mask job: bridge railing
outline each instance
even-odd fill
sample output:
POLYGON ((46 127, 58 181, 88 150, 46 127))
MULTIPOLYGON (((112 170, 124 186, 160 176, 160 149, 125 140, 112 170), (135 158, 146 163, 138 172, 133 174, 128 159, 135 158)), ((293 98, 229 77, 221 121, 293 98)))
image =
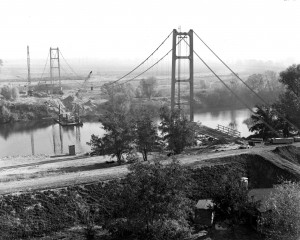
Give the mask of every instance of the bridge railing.
POLYGON ((218 124, 217 126, 217 130, 226 134, 234 137, 239 137, 237 138, 241 137, 241 133, 238 131, 234 129, 220 125, 218 124))

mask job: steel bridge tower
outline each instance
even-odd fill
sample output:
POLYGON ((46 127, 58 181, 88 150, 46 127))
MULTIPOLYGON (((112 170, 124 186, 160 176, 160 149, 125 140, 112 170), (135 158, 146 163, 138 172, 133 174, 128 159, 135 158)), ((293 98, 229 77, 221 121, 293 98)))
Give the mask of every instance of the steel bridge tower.
POLYGON ((173 33, 172 56, 172 67, 171 90, 171 108, 173 111, 176 105, 180 108, 180 104, 185 104, 185 103, 180 100, 181 95, 180 92, 180 83, 185 82, 189 83, 189 90, 190 88, 189 96, 189 100, 186 104, 189 105, 190 121, 194 121, 194 105, 193 107, 194 101, 194 71, 193 48, 193 30, 189 30, 189 32, 179 32, 175 29, 173 29, 173 33), (189 60, 189 78, 185 79, 180 79, 179 73, 176 77, 176 65, 180 67, 180 64, 176 64, 176 60, 179 61, 182 59, 186 59, 189 60), (189 51, 188 55, 184 56, 177 50, 178 46, 182 40, 186 42, 189 47, 189 51), (176 87, 177 85, 178 93, 177 101, 176 103, 175 95, 176 87))
POLYGON ((27 46, 27 67, 28 73, 27 71, 28 75, 28 89, 31 84, 31 80, 30 65, 30 57, 29 46, 27 46))
POLYGON ((61 90, 61 83, 60 66, 59 50, 58 46, 57 48, 51 48, 50 46, 50 79, 53 89, 54 87, 54 82, 56 78, 55 75, 55 71, 57 68, 57 75, 59 83, 59 87, 61 90))

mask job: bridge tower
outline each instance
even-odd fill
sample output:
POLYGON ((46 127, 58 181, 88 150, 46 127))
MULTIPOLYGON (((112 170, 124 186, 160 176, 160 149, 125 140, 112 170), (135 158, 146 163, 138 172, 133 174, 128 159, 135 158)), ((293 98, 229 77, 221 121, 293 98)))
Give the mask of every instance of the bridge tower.
POLYGON ((190 122, 194 120, 194 105, 193 107, 194 101, 194 72, 193 49, 193 30, 189 30, 189 32, 179 32, 175 29, 173 29, 173 33, 172 54, 172 66, 171 89, 171 109, 173 110, 177 105, 180 109, 180 104, 185 104, 189 105, 190 122), (176 66, 180 68, 180 64, 175 64, 182 59, 187 59, 189 63, 189 77, 186 79, 181 79, 179 75, 179 70, 176 77, 176 66), (180 83, 185 82, 189 83, 189 100, 186 104, 180 99, 182 95, 180 92, 180 83), (189 48, 189 52, 186 56, 182 55, 180 51, 178 51, 178 46, 182 40, 188 44, 189 48), (175 95, 176 87, 178 90, 178 96, 176 99, 175 95))
POLYGON ((30 57, 29 46, 27 46, 27 66, 28 80, 28 88, 31 84, 31 80, 30 67, 30 57))
POLYGON ((61 84, 60 67, 59 50, 59 48, 51 48, 50 46, 50 78, 53 89, 54 87, 54 80, 58 78, 59 84, 60 90, 61 88, 61 84), (57 70, 57 75, 55 74, 55 70, 57 70))

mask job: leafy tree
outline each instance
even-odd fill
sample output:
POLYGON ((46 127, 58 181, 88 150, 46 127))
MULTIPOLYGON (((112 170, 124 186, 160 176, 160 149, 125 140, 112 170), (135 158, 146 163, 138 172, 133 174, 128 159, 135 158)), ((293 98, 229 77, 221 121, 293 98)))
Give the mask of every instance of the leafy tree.
POLYGON ((280 95, 279 100, 273 105, 275 109, 285 116, 291 122, 299 128, 300 128, 300 99, 294 96, 296 95, 290 91, 286 91, 284 94, 280 95))
POLYGON ((138 150, 142 153, 144 161, 147 161, 147 156, 149 152, 153 150, 157 141, 158 137, 157 132, 157 128, 152 119, 152 116, 150 112, 145 108, 139 108, 135 114, 135 124, 136 124, 135 128, 136 132, 136 143, 138 150))
POLYGON ((96 154, 101 155, 105 155, 110 154, 108 155, 116 156, 119 164, 122 162, 124 153, 128 153, 132 149, 132 145, 134 138, 134 133, 133 131, 134 127, 133 122, 129 116, 125 112, 119 111, 115 111, 111 112, 106 112, 100 120, 106 133, 103 137, 99 138, 99 137, 93 134, 89 143, 88 144, 92 146, 92 151, 96 154))
POLYGON ((108 100, 107 106, 107 110, 112 111, 128 111, 130 107, 132 98, 134 96, 134 92, 132 87, 131 84, 117 84, 105 83, 101 88, 102 93, 105 95, 108 100))
POLYGON ((174 111, 170 111, 167 107, 162 107, 160 111, 160 115, 161 121, 159 128, 163 136, 163 140, 166 140, 168 144, 168 149, 172 150, 176 154, 180 153, 187 147, 193 145, 195 141, 195 137, 194 124, 188 120, 186 116, 179 111, 181 110, 175 109, 174 111))
POLYGON ((276 130, 278 130, 283 129, 284 125, 283 122, 277 115, 273 108, 271 108, 264 106, 257 106, 256 113, 251 115, 250 120, 252 126, 248 129, 252 132, 255 132, 259 136, 263 138, 273 137, 277 135, 276 134, 270 130, 270 129, 264 122, 266 122, 276 130), (263 121, 261 119, 265 120, 263 121))
POLYGON ((122 182, 123 188, 117 187, 117 191, 114 191, 115 204, 118 200, 119 204, 114 205, 113 209, 118 208, 111 216, 107 222, 106 227, 112 232, 114 236, 124 239, 125 235, 134 237, 134 239, 180 240, 185 238, 190 232, 190 228, 186 219, 191 211, 191 203, 187 196, 190 184, 188 171, 175 160, 168 164, 163 164, 159 162, 149 163, 135 163, 129 167, 130 172, 122 182))
POLYGON ((217 182, 212 185, 211 190, 212 200, 214 204, 214 209, 216 212, 216 217, 220 219, 230 219, 233 225, 239 224, 244 218, 246 213, 250 213, 250 212, 254 213, 255 209, 259 206, 259 202, 252 202, 248 197, 248 189, 240 183, 240 177, 232 171, 232 174, 228 174, 223 178, 221 182, 217 182))
POLYGON ((261 91, 264 87, 265 89, 264 78, 263 74, 253 74, 249 76, 246 82, 249 86, 253 90, 257 93, 261 91))
POLYGON ((279 81, 284 84, 287 88, 287 89, 295 94, 295 96, 300 97, 300 64, 296 65, 293 65, 288 68, 284 71, 280 73, 280 76, 279 81))
POLYGON ((285 85, 286 87, 286 91, 282 94, 280 95, 279 99, 274 105, 274 106, 280 113, 285 115, 291 122, 299 128, 300 128, 300 65, 292 65, 292 66, 288 68, 284 71, 280 73, 280 76, 279 81, 285 85))
POLYGON ((157 82, 156 78, 152 77, 147 79, 142 79, 140 82, 140 87, 142 96, 144 96, 150 99, 155 94, 156 90, 157 82))
POLYGON ((299 206, 300 198, 300 183, 283 182, 282 184, 275 186, 275 191, 271 195, 265 204, 266 204, 266 209, 270 209, 260 218, 259 224, 261 232, 267 236, 267 239, 282 240, 288 239, 291 240, 295 240, 299 239, 300 235, 300 204, 299 206))

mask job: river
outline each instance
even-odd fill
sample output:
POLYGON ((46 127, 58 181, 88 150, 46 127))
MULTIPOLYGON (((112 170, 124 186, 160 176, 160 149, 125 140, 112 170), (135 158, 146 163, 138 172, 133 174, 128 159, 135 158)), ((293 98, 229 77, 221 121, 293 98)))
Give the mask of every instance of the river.
MULTIPOLYGON (((77 153, 87 152, 91 148, 85 143, 89 141, 92 134, 102 136, 105 132, 101 127, 100 122, 85 122, 82 127, 62 127, 58 124, 51 121, 37 121, 35 122, 22 122, 0 125, 0 157, 23 155, 34 155, 39 154, 56 155, 68 153, 68 149, 69 145, 74 145, 77 153)), ((232 110, 203 112, 196 112, 193 119, 200 122, 204 125, 214 128, 219 124, 227 126, 231 123, 235 123, 236 129, 241 132, 241 135, 245 137, 250 134, 247 127, 243 122, 246 119, 250 116, 250 112, 246 109, 240 110, 232 110)))

